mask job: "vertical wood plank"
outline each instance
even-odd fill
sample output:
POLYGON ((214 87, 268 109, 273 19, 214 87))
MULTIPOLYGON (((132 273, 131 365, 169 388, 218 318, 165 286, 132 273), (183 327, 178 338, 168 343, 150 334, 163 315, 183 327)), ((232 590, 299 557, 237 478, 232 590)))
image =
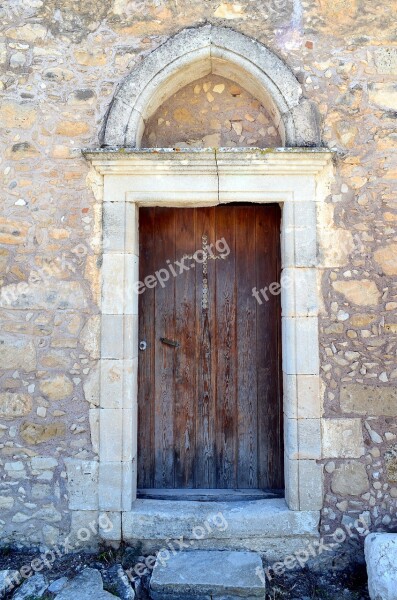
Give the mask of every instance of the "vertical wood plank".
MULTIPOLYGON (((174 383, 175 377, 175 348, 164 344, 160 341, 160 337, 175 339, 175 279, 171 278, 163 288, 158 282, 154 289, 155 293, 155 373, 154 414, 155 458, 154 487, 167 488, 174 488, 174 433, 173 429, 175 389, 174 383)), ((154 242, 155 250, 155 272, 167 265, 166 261, 175 262, 175 210, 168 208, 155 208, 154 242)))
MULTIPOLYGON (((195 483, 196 488, 216 488, 217 484, 216 475, 216 452, 215 441, 216 419, 216 290, 215 278, 216 274, 216 261, 209 256, 207 260, 208 298, 208 308, 204 311, 202 306, 203 292, 203 267, 199 263, 196 268, 196 337, 197 379, 196 440, 195 483)), ((196 231, 195 242, 197 250, 202 247, 202 236, 206 235, 209 243, 215 243, 215 207, 196 209, 196 231)))
POLYGON ((229 255, 224 259, 216 260, 216 323, 217 357, 216 414, 216 425, 217 483, 218 488, 225 488, 236 487, 237 456, 236 447, 237 422, 236 407, 236 365, 235 361, 236 351, 236 298, 235 265, 236 256, 235 249, 235 215, 233 209, 228 206, 218 206, 215 213, 216 225, 216 240, 224 238, 230 249, 229 255))
POLYGON ((195 209, 181 209, 175 211, 176 257, 185 266, 189 266, 189 270, 179 273, 180 268, 176 266, 175 289, 175 338, 180 345, 174 352, 175 356, 175 393, 174 420, 175 488, 192 488, 194 484, 194 464, 196 452, 195 427, 196 393, 196 372, 197 368, 196 351, 196 296, 195 269, 199 267, 192 258, 196 250, 195 239, 195 209))
POLYGON ((258 425, 256 348, 256 320, 257 302, 251 293, 256 284, 255 251, 256 252, 254 231, 255 215, 255 206, 250 206, 238 206, 234 207, 236 223, 236 286, 237 290, 236 309, 237 349, 236 347, 237 378, 236 388, 237 394, 237 425, 238 429, 237 488, 258 488, 258 438, 257 433, 258 425))
MULTIPOLYGON (((147 342, 147 350, 139 352, 138 361, 138 464, 138 488, 151 488, 154 484, 154 432, 153 427, 154 415, 153 411, 154 407, 153 399, 155 382, 154 363, 154 318, 155 304, 154 289, 147 289, 139 298, 138 310, 139 314, 139 339, 147 342)), ((139 273, 139 280, 143 281, 145 277, 154 272, 154 208, 141 208, 139 214, 139 246, 140 250, 139 273)))
POLYGON ((257 379, 258 403, 259 487, 264 488, 283 488, 283 473, 280 452, 282 445, 280 381, 279 356, 280 348, 280 294, 276 295, 269 292, 269 287, 272 283, 279 282, 280 278, 279 266, 280 262, 280 211, 278 206, 256 206, 256 286, 258 290, 265 290, 261 297, 262 304, 258 303, 257 312, 257 379))

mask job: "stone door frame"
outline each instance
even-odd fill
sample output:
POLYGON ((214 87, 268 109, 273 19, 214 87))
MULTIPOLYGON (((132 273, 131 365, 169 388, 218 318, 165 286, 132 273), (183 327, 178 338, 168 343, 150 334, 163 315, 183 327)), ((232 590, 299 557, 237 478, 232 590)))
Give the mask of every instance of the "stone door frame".
POLYGON ((318 317, 319 303, 319 269, 317 245, 321 231, 317 224, 317 207, 327 198, 332 177, 332 153, 324 149, 293 149, 264 150, 252 149, 143 150, 125 149, 86 151, 85 156, 103 178, 103 241, 99 423, 99 477, 97 506, 99 510, 129 514, 133 513, 136 496, 136 462, 139 446, 137 437, 138 295, 132 290, 139 274, 138 216, 139 206, 193 207, 235 202, 279 203, 282 208, 281 241, 282 265, 284 276, 288 275, 288 284, 281 290, 283 358, 285 438, 285 501, 290 511, 320 511, 323 503, 322 465, 316 463, 322 457, 321 442, 322 404, 320 394, 318 317))

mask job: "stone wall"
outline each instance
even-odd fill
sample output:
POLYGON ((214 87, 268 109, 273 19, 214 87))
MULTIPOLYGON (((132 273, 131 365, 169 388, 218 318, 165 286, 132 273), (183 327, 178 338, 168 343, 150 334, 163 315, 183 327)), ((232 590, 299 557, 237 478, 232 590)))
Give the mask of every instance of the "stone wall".
MULTIPOLYGON (((121 80, 152 50, 182 28, 209 22, 233 28, 262 42, 285 61, 303 86, 305 96, 316 104, 321 115, 323 144, 337 150, 335 177, 329 199, 318 218, 330 242, 318 248, 322 270, 321 369, 323 381, 325 506, 322 517, 323 532, 334 530, 338 523, 364 513, 371 518, 371 529, 391 529, 397 526, 396 436, 397 354, 397 233, 396 92, 397 54, 393 5, 385 0, 374 3, 338 0, 268 0, 243 0, 238 4, 207 1, 91 0, 77 3, 70 0, 16 0, 2 8, 0 136, 2 148, 2 211, 0 219, 0 388, 0 522, 2 542, 55 543, 72 526, 68 500, 70 484, 64 458, 77 458, 96 464, 99 336, 101 181, 89 168, 78 149, 96 145, 109 103, 121 80)), ((236 124, 226 142, 247 145, 277 145, 275 134, 251 143, 236 124)), ((175 99, 161 107, 147 128, 148 139, 154 132, 157 146, 163 139, 159 121, 175 99)), ((258 118, 267 109, 256 106, 256 114, 247 111, 224 115, 222 121, 247 121, 245 114, 258 118)), ((215 126, 203 135, 218 135, 215 126)), ((202 139, 196 127, 193 139, 202 139)), ((251 110, 254 100, 245 98, 251 110)), ((186 142, 177 135, 173 142, 186 142)), ((207 145, 218 145, 215 138, 207 145)))

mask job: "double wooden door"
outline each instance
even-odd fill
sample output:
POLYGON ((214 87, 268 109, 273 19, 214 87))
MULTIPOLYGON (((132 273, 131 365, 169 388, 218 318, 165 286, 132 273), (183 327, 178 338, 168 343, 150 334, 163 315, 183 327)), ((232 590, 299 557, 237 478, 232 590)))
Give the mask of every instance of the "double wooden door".
POLYGON ((268 287, 280 280, 280 208, 276 205, 239 204, 200 208, 140 208, 140 221, 139 352, 138 397, 138 488, 143 489, 223 489, 246 490, 283 488, 282 399, 280 377, 280 295, 278 286, 268 287), (268 289, 257 298, 254 290, 268 289))

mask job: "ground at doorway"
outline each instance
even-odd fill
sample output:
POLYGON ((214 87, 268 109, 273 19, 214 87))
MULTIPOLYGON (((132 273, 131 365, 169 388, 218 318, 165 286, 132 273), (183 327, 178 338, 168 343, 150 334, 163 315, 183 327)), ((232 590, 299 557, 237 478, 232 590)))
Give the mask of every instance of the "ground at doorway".
MULTIPOLYGON (((122 565, 125 573, 144 559, 134 549, 126 547, 116 551, 107 549, 94 553, 83 552, 64 555, 54 562, 51 569, 43 569, 40 573, 51 586, 44 591, 28 596, 29 600, 54 600, 61 590, 57 591, 57 585, 62 586, 66 582, 61 578, 66 578, 69 582, 86 569, 96 570, 97 574, 90 573, 96 583, 97 591, 102 587, 98 575, 102 576, 103 588, 108 594, 97 593, 94 600, 117 598, 124 600, 132 600, 132 593, 125 586, 123 594, 118 586, 118 581, 114 579, 115 565, 122 565), (109 571, 114 573, 109 578, 109 571)), ((288 572, 279 578, 275 577, 266 584, 266 600, 369 600, 366 582, 365 567, 356 567, 350 571, 319 574, 306 569, 288 572)), ((2 548, 0 552, 0 570, 18 570, 40 556, 40 552, 25 552, 2 548)), ((137 577, 131 588, 135 595, 136 600, 149 600, 148 590, 150 577, 146 574, 141 577, 137 577)), ((15 589, 3 599, 11 600, 18 589, 15 589)), ((79 600, 88 600, 79 594, 79 600)), ((20 600, 26 600, 26 596, 20 596, 20 600)))

